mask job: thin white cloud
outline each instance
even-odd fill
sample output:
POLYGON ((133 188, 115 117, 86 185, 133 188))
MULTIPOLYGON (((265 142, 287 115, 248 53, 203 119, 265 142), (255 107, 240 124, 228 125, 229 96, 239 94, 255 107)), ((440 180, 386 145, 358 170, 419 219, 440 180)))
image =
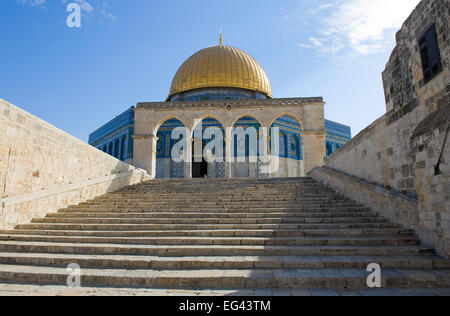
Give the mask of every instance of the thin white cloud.
POLYGON ((345 53, 355 55, 365 55, 385 51, 391 47, 394 41, 394 32, 400 28, 402 24, 421 0, 339 0, 332 4, 326 4, 319 6, 315 3, 316 6, 311 9, 312 17, 320 27, 309 37, 308 42, 297 45, 305 48, 309 45, 319 49, 325 54, 345 53))
POLYGON ((83 11, 88 13, 91 14, 94 12, 94 8, 93 7, 88 1, 84 0, 64 0, 62 1, 66 3, 69 2, 74 2, 79 4, 82 10, 83 11))
POLYGON ((309 44, 300 43, 300 44, 295 45, 302 48, 306 48, 309 49, 313 48, 313 46, 309 44))
POLYGON ((310 37, 309 40, 313 43, 315 47, 322 47, 323 45, 323 41, 325 40, 314 37, 310 37))
POLYGON ((46 4, 46 0, 17 0, 17 2, 24 4, 26 4, 34 7, 35 6, 45 7, 43 6, 46 4))

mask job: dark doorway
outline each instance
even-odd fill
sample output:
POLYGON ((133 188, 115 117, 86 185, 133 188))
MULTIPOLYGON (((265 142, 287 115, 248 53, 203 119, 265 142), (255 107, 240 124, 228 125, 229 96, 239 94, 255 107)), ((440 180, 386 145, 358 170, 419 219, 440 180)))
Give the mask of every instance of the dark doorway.
MULTIPOLYGON (((204 177, 208 175, 208 164, 202 155, 202 162, 195 162, 195 158, 193 154, 192 163, 192 177, 195 178, 206 178, 204 177)), ((203 143, 202 149, 202 153, 206 145, 204 141, 203 143)))
POLYGON ((208 175, 208 164, 203 158, 202 162, 193 162, 192 171, 192 177, 195 178, 203 178, 208 175))

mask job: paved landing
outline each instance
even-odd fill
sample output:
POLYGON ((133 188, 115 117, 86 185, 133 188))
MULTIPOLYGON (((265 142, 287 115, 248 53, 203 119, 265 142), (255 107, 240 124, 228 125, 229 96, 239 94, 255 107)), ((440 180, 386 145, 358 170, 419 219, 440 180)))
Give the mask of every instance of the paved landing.
POLYGON ((245 289, 201 290, 165 289, 110 288, 91 287, 75 288, 70 288, 63 286, 14 284, 0 283, 0 296, 184 296, 188 297, 203 296, 250 296, 254 297, 281 296, 450 296, 450 288, 438 289, 371 289, 349 290, 317 289, 245 289))

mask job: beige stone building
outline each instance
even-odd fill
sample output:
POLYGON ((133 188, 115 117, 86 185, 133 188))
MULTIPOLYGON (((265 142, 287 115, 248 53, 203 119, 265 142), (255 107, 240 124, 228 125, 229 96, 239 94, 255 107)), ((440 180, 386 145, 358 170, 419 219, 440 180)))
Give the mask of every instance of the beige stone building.
POLYGON ((220 44, 200 51, 187 60, 178 71, 173 81, 170 94, 166 102, 139 103, 135 110, 135 127, 133 164, 148 171, 155 178, 160 171, 160 177, 202 177, 206 176, 215 178, 248 177, 293 177, 303 176, 314 167, 322 165, 325 154, 325 136, 324 103, 322 98, 273 99, 270 83, 263 69, 251 56, 236 48, 220 44), (235 151, 237 147, 233 128, 242 127, 246 129, 253 126, 258 129, 273 127, 282 117, 289 121, 284 124, 292 124, 292 135, 288 140, 284 134, 280 134, 280 146, 283 153, 274 158, 270 144, 270 132, 258 134, 263 143, 258 149, 263 154, 255 155, 256 161, 251 162, 248 150, 249 144, 244 145, 246 147, 245 161, 237 162, 235 151), (203 171, 201 156, 199 162, 192 159, 195 146, 195 131, 198 125, 203 123, 205 119, 223 131, 224 162, 204 163, 203 171), (167 120, 177 121, 179 126, 183 126, 188 130, 185 160, 178 167, 178 175, 171 171, 172 158, 170 154, 163 158, 157 158, 159 141, 158 132, 167 120), (303 155, 292 155, 292 151, 301 151, 303 155), (264 172, 264 166, 269 166, 271 172, 264 172), (249 122, 239 124, 244 118, 249 122))

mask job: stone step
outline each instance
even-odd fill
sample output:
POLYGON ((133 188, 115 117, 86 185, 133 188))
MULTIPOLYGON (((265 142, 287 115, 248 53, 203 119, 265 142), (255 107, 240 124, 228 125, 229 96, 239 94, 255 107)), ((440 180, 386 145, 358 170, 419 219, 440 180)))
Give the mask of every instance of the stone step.
MULTIPOLYGON (((195 203, 196 207, 201 209, 208 208, 214 208, 218 207, 223 208, 234 208, 239 209, 257 207, 265 207, 272 208, 276 207, 293 208, 299 208, 303 209, 312 208, 354 208, 361 207, 360 205, 347 203, 317 203, 315 204, 299 203, 230 203, 210 202, 212 203, 195 203)), ((117 208, 147 208, 151 209, 158 208, 168 208, 183 209, 193 205, 193 203, 170 203, 162 202, 160 203, 156 202, 154 203, 97 203, 75 205, 70 207, 72 209, 85 209, 108 208, 116 209, 117 208)))
POLYGON ((216 219, 239 218, 263 218, 267 219, 276 218, 286 218, 290 219, 297 218, 313 219, 320 218, 328 219, 341 218, 362 218, 371 217, 376 218, 379 214, 364 212, 322 212, 318 213, 310 212, 298 212, 300 213, 290 212, 287 214, 282 212, 266 213, 199 213, 201 212, 187 213, 163 212, 135 213, 123 212, 125 213, 115 212, 112 213, 87 211, 83 212, 77 212, 67 212, 49 213, 45 216, 48 218, 70 218, 74 217, 93 218, 212 218, 216 219))
POLYGON ((243 296, 259 300, 263 298, 283 296, 290 297, 327 297, 334 296, 339 297, 360 296, 385 296, 396 297, 400 296, 415 297, 422 297, 426 296, 437 297, 446 297, 450 296, 450 288, 405 288, 401 289, 391 288, 386 288, 370 289, 366 288, 356 289, 334 289, 328 288, 306 289, 275 288, 273 289, 226 288, 220 289, 191 289, 187 288, 181 289, 162 288, 116 287, 90 287, 86 286, 73 288, 62 285, 43 286, 36 284, 22 284, 0 283, 0 291, 3 296, 32 296, 43 297, 54 296, 59 297, 69 296, 120 297, 136 296, 159 297, 163 297, 172 296, 189 298, 194 297, 208 297, 243 296))
POLYGON ((342 200, 308 199, 310 200, 300 199, 255 199, 237 200, 239 199, 231 200, 222 200, 209 198, 208 200, 168 199, 140 200, 118 199, 103 201, 99 201, 97 200, 78 204, 82 206, 91 205, 104 205, 108 206, 115 205, 125 205, 129 204, 136 205, 157 205, 161 204, 168 205, 173 204, 175 205, 189 203, 196 203, 196 205, 215 205, 219 204, 230 205, 242 204, 251 205, 255 204, 274 205, 293 205, 316 206, 324 205, 349 206, 361 206, 360 204, 349 201, 342 200))
POLYGON ((311 178, 304 178, 299 177, 295 178, 271 178, 267 179, 245 178, 222 179, 216 178, 194 179, 156 179, 139 184, 130 186, 129 189, 135 188, 139 188, 145 186, 162 186, 166 187, 189 186, 202 185, 205 183, 217 185, 227 185, 233 187, 240 184, 247 185, 257 185, 270 186, 283 184, 284 185, 292 185, 313 184, 317 185, 318 183, 311 178))
POLYGON ((267 192, 267 191, 256 194, 245 191, 238 193, 228 193, 224 192, 213 194, 204 191, 196 192, 187 192, 183 194, 167 191, 163 194, 152 192, 140 194, 128 194, 118 193, 108 196, 103 196, 97 197, 89 201, 97 201, 120 200, 126 199, 150 201, 170 199, 187 200, 192 200, 196 198, 206 201, 213 199, 220 199, 224 201, 233 200, 241 201, 242 200, 246 201, 250 199, 266 201, 289 200, 302 200, 304 201, 321 199, 326 200, 349 201, 349 199, 333 192, 319 192, 314 190, 309 192, 303 192, 303 194, 282 192, 267 192))
POLYGON ((17 229, 10 231, 0 231, 3 234, 22 234, 41 235, 64 236, 120 237, 325 237, 329 238, 336 237, 377 237, 381 236, 388 237, 410 237, 414 236, 414 231, 396 228, 389 229, 318 229, 296 230, 250 230, 246 229, 236 230, 182 230, 124 231, 100 231, 78 230, 49 230, 17 229))
MULTIPOLYGON (((364 271, 351 269, 334 269, 280 270, 276 269, 264 270, 245 269, 227 270, 212 270, 208 269, 186 270, 153 270, 149 269, 137 270, 109 269, 82 269, 81 278, 81 285, 86 286, 130 287, 149 288, 207 288, 211 289, 228 288, 290 288, 307 289, 326 288, 343 289, 364 288, 366 284, 368 273, 364 271)), ((450 272, 446 270, 411 270, 396 269, 382 271, 382 288, 392 288, 450 287, 450 272)), ((4 282, 29 283, 63 285, 67 284, 68 273, 66 268, 11 265, 0 265, 0 280, 4 282)))
POLYGON ((283 185, 294 185, 298 186, 305 185, 318 185, 318 182, 316 182, 312 179, 302 178, 298 178, 280 179, 275 182, 273 178, 267 179, 249 179, 251 178, 243 179, 224 179, 208 178, 206 179, 156 179, 136 185, 133 185, 127 188, 128 189, 140 188, 149 186, 150 187, 176 187, 197 186, 195 185, 201 186, 205 183, 213 185, 228 187, 236 187, 237 185, 252 186, 254 185, 267 187, 283 185))
POLYGON ((227 193, 234 193, 241 194, 244 192, 248 192, 251 194, 258 194, 262 192, 280 192, 289 194, 290 193, 301 193, 310 191, 327 192, 337 192, 331 188, 318 184, 309 184, 291 185, 278 185, 274 186, 254 185, 226 186, 202 185, 177 187, 169 186, 156 186, 152 187, 145 185, 140 185, 139 187, 131 188, 124 188, 120 190, 108 193, 106 196, 117 194, 145 194, 154 192, 158 194, 167 194, 167 192, 178 192, 181 194, 186 194, 186 192, 193 192, 199 195, 199 191, 195 191, 198 189, 202 189, 206 192, 211 192, 212 194, 216 194, 220 192, 227 193))
POLYGON ((332 255, 339 256, 418 256, 435 253, 430 249, 413 246, 391 247, 387 246, 381 247, 347 246, 261 246, 253 245, 249 246, 233 245, 188 245, 184 246, 178 245, 135 245, 101 244, 51 243, 41 242, 0 241, 0 252, 45 253, 107 255, 146 255, 175 257, 194 256, 330 256, 332 255))
POLYGON ((94 243, 117 244, 156 245, 260 245, 309 246, 389 246, 419 246, 420 244, 418 239, 414 237, 399 237, 395 238, 389 237, 340 238, 334 237, 321 238, 289 237, 209 237, 129 237, 99 237, 82 235, 81 233, 75 236, 41 235, 35 234, 31 231, 27 234, 0 234, 0 240, 17 241, 42 242, 65 243, 94 243))
POLYGON ((306 181, 301 178, 293 179, 295 178, 289 178, 293 181, 270 181, 273 179, 257 179, 261 181, 234 181, 230 180, 224 181, 224 179, 210 179, 197 179, 193 180, 189 179, 178 179, 178 183, 172 183, 169 181, 158 181, 158 179, 152 180, 149 182, 145 182, 138 184, 129 186, 122 189, 126 190, 130 190, 137 189, 145 187, 165 187, 172 188, 185 187, 202 186, 206 183, 210 184, 211 186, 236 188, 237 187, 247 187, 251 186, 264 187, 295 186, 314 185, 316 186, 321 184, 316 181, 312 179, 306 181))
POLYGON ((190 193, 197 195, 205 194, 205 192, 210 193, 213 195, 217 195, 220 193, 231 195, 241 195, 245 194, 254 195, 258 195, 267 192, 271 193, 292 194, 319 193, 323 193, 327 194, 337 192, 332 189, 321 186, 314 185, 294 186, 261 187, 249 186, 229 187, 209 186, 208 187, 202 186, 195 186, 179 188, 165 187, 153 187, 155 188, 146 187, 130 190, 125 190, 127 189, 109 193, 105 196, 110 196, 124 194, 132 195, 135 194, 160 194, 162 195, 170 193, 175 193, 183 195, 190 193))
POLYGON ((266 179, 256 178, 233 178, 229 179, 221 178, 209 178, 205 179, 201 178, 189 179, 157 179, 143 182, 142 186, 143 185, 166 184, 175 184, 198 183, 206 182, 217 183, 232 183, 230 184, 239 183, 262 183, 268 185, 274 183, 305 183, 314 182, 313 178, 307 177, 298 177, 284 178, 280 177, 278 178, 270 178, 266 179))
POLYGON ((354 256, 290 257, 266 257, 256 256, 234 257, 222 257, 218 256, 208 257, 184 257, 180 258, 172 257, 138 256, 120 256, 104 255, 98 256, 63 254, 17 253, 0 253, 0 264, 6 264, 58 267, 66 267, 70 264, 76 263, 83 268, 134 269, 163 269, 167 270, 174 269, 236 269, 358 269, 364 271, 368 265, 375 262, 380 265, 382 269, 399 269, 450 270, 450 261, 436 257, 398 256, 354 256))
POLYGON ((141 196, 132 195, 126 196, 102 197, 94 198, 93 202, 124 201, 122 200, 131 201, 142 201, 146 202, 172 200, 181 200, 188 201, 197 200, 206 202, 212 199, 222 201, 283 201, 287 200, 314 201, 318 200, 333 201, 350 202, 349 199, 338 197, 334 194, 324 195, 318 195, 310 194, 301 196, 295 195, 284 195, 277 193, 272 196, 267 194, 265 195, 261 194, 261 196, 253 196, 248 194, 240 196, 235 195, 227 196, 222 195, 212 196, 207 194, 201 195, 194 195, 194 194, 183 196, 179 195, 169 194, 162 196, 155 195, 141 196))
POLYGON ((195 208, 191 206, 187 206, 182 208, 168 208, 162 207, 149 209, 141 208, 102 208, 104 207, 90 208, 80 207, 76 208, 72 207, 58 211, 61 212, 79 212, 83 211, 88 212, 102 212, 109 213, 113 212, 126 213, 126 212, 133 213, 168 212, 186 213, 199 212, 211 213, 215 212, 220 213, 262 213, 285 212, 285 213, 292 212, 296 213, 307 212, 323 213, 342 212, 370 212, 370 209, 366 207, 324 208, 303 208, 298 207, 287 208, 273 207, 255 208, 257 207, 249 208, 245 207, 225 208, 221 207, 195 208))
POLYGON ((69 217, 63 218, 37 218, 32 220, 32 223, 63 223, 72 224, 76 223, 97 224, 182 224, 215 224, 219 225, 230 224, 289 224, 312 223, 318 224, 323 223, 332 223, 336 224, 341 223, 387 223, 386 219, 379 217, 370 217, 318 218, 300 218, 296 217, 288 218, 222 218, 154 218, 150 219, 136 218, 97 218, 69 217))
POLYGON ((246 201, 247 200, 276 200, 293 199, 306 200, 304 201, 319 199, 341 201, 351 201, 348 199, 343 197, 337 196, 333 193, 325 194, 289 194, 278 192, 273 195, 268 195, 269 192, 265 192, 259 195, 245 194, 220 194, 214 195, 204 194, 191 194, 185 195, 179 194, 173 195, 175 194, 146 194, 142 195, 136 194, 116 194, 109 196, 103 196, 95 198, 93 201, 101 201, 99 202, 120 200, 135 201, 176 200, 193 200, 197 199, 207 201, 212 198, 225 201, 230 200, 246 201))
POLYGON ((224 229, 231 230, 242 229, 256 230, 260 229, 265 230, 288 230, 317 229, 380 229, 399 228, 399 225, 386 222, 387 223, 329 223, 317 224, 313 223, 293 224, 85 224, 81 223, 63 224, 45 224, 37 223, 16 225, 16 229, 54 230, 86 230, 109 231, 139 231, 162 230, 217 230, 224 229))
POLYGON ((33 220, 31 224, 24 224, 11 231, 0 231, 0 282, 48 284, 67 284, 67 264, 78 263, 82 269, 82 285, 89 286, 160 288, 266 288, 323 289, 366 288, 367 264, 377 263, 382 267, 383 287, 390 288, 450 287, 450 261, 436 257, 433 250, 422 246, 413 232, 391 223, 368 208, 352 201, 310 179, 233 179, 155 180, 123 189, 33 220))
POLYGON ((236 190, 240 188, 244 189, 248 188, 253 189, 277 189, 285 187, 288 188, 315 188, 330 189, 317 182, 303 182, 277 183, 249 182, 238 184, 240 183, 230 183, 224 184, 216 183, 210 179, 203 182, 199 182, 195 183, 187 181, 188 182, 175 185, 171 185, 170 183, 155 183, 151 184, 147 183, 143 183, 136 186, 134 186, 123 188, 119 191, 137 191, 147 189, 161 189, 174 190, 198 188, 213 189, 214 190, 222 189, 236 190), (205 183, 209 187, 205 188, 205 183))
POLYGON ((305 201, 323 199, 323 200, 352 201, 345 197, 332 192, 323 193, 315 191, 307 192, 300 194, 296 193, 276 192, 262 192, 259 194, 254 194, 243 192, 239 194, 235 193, 234 194, 224 193, 209 194, 208 192, 201 192, 184 194, 167 192, 163 194, 150 193, 146 194, 126 194, 118 193, 108 196, 102 196, 94 198, 92 201, 99 201, 103 202, 113 200, 141 200, 145 201, 166 200, 193 200, 197 198, 204 201, 219 199, 225 201, 234 200, 241 201, 254 200, 271 201, 296 200, 296 199, 305 201))
POLYGON ((299 189, 306 188, 304 189, 316 188, 326 190, 330 190, 330 189, 316 182, 300 183, 276 183, 271 184, 255 183, 229 184, 223 185, 208 181, 201 183, 185 183, 182 185, 158 184, 153 185, 149 184, 142 184, 138 186, 125 188, 122 189, 118 192, 132 192, 148 190, 162 190, 164 189, 177 191, 182 189, 182 191, 187 190, 198 188, 204 188, 207 190, 237 190, 241 189, 262 190, 278 190, 281 188, 295 189, 299 189), (207 183, 207 187, 205 188, 205 183, 207 183))
POLYGON ((344 196, 339 194, 333 190, 329 189, 308 188, 308 189, 292 189, 280 187, 278 190, 269 190, 265 189, 261 190, 249 188, 242 188, 231 190, 226 190, 215 188, 205 188, 199 187, 197 188, 193 188, 180 190, 160 189, 162 190, 151 189, 139 191, 131 191, 127 192, 125 191, 113 192, 103 196, 104 198, 115 197, 145 198, 160 197, 170 197, 174 195, 188 198, 192 196, 205 197, 221 197, 234 198, 239 197, 243 198, 248 197, 262 198, 268 196, 291 196, 306 197, 315 196, 339 198, 344 198, 344 196))
POLYGON ((190 191, 196 195, 200 195, 206 192, 216 195, 222 194, 227 195, 243 195, 247 193, 250 195, 259 195, 265 192, 274 192, 287 195, 292 194, 296 194, 300 195, 311 192, 330 194, 336 192, 335 190, 318 185, 305 185, 297 187, 287 186, 279 186, 270 188, 268 187, 226 187, 209 186, 205 188, 204 186, 192 187, 186 187, 181 190, 168 187, 163 187, 151 189, 144 187, 140 189, 126 190, 126 189, 108 193, 103 196, 108 197, 121 194, 126 195, 143 195, 147 194, 162 195, 167 195, 171 192, 176 192, 183 196, 187 196, 190 191), (195 191, 198 189, 202 189, 204 191, 195 191))

